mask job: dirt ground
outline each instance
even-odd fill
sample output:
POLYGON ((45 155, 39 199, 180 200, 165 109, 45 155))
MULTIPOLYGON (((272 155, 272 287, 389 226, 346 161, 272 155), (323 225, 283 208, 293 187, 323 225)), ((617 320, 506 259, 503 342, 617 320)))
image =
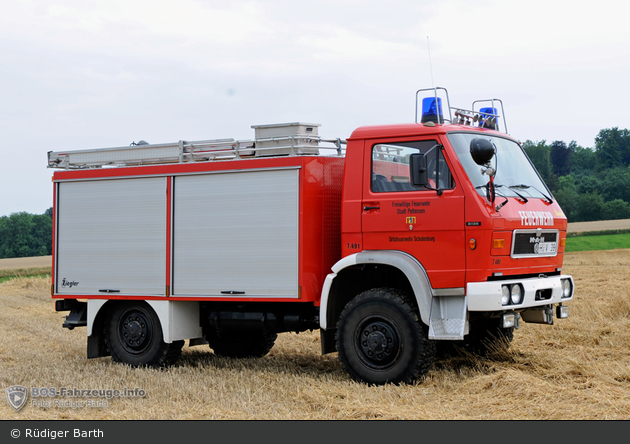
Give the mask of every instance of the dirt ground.
POLYGON ((630 219, 624 219, 620 220, 597 221, 589 222, 582 222, 568 223, 568 227, 567 231, 570 233, 577 232, 602 231, 611 230, 626 229, 630 229, 630 219))
POLYGON ((21 269, 36 268, 51 267, 52 263, 52 256, 42 256, 40 257, 12 258, 6 259, 0 259, 0 270, 9 269, 21 269))

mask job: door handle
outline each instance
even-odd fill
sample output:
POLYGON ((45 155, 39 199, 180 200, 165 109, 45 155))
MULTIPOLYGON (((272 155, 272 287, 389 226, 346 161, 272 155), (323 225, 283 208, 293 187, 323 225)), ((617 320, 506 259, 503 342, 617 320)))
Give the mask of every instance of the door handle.
POLYGON ((380 206, 364 206, 363 209, 364 211, 375 210, 380 210, 380 206))

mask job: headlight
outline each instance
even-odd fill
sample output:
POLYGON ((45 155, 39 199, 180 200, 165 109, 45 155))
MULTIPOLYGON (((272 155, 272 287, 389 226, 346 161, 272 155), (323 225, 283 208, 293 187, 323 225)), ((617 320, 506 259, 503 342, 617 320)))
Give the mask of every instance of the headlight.
POLYGON ((572 290, 572 285, 570 279, 563 279, 561 280, 562 288, 562 298, 568 298, 571 296, 572 290))
POLYGON ((510 297, 512 304, 520 304, 523 300, 523 294, 520 285, 513 285, 511 288, 510 297))
POLYGON ((502 305, 508 305, 510 300, 510 291, 509 286, 505 285, 503 285, 502 288, 502 305))

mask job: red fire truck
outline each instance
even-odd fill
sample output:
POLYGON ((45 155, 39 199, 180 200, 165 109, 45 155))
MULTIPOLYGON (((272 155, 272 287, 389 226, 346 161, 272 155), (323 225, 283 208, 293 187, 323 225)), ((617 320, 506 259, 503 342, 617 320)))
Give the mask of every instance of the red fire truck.
POLYGON ((63 327, 87 326, 87 358, 111 355, 113 360, 136 366, 164 366, 176 362, 187 339, 189 346, 206 344, 218 355, 233 357, 262 357, 270 351, 279 333, 320 329, 322 353, 338 352, 344 368, 354 379, 374 384, 412 382, 430 371, 437 347, 483 350, 498 341, 506 347, 521 321, 546 324, 568 316, 567 302, 573 299, 574 281, 561 273, 568 220, 517 141, 509 136, 500 99, 475 101, 470 109, 453 108, 444 87, 417 91, 415 123, 357 128, 347 140, 320 138, 318 124, 296 123, 254 126, 254 140, 223 139, 159 144, 137 143, 124 147, 48 153, 48 164, 54 171, 54 239, 52 296, 57 311, 69 311, 63 327), (426 92, 419 120, 419 93, 426 92))

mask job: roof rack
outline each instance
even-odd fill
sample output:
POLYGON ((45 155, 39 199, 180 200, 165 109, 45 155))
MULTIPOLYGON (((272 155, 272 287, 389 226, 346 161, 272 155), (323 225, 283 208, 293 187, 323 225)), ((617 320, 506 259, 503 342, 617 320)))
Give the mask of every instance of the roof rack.
POLYGON ((48 152, 48 168, 76 169, 146 165, 173 163, 202 162, 210 161, 272 156, 318 155, 320 150, 335 151, 340 156, 347 141, 340 139, 321 139, 312 128, 320 125, 313 125, 297 123, 252 126, 256 131, 256 138, 252 140, 219 139, 195 141, 180 141, 176 143, 158 144, 149 144, 143 141, 129 146, 69 151, 48 152), (273 135, 282 133, 286 135, 273 135))

